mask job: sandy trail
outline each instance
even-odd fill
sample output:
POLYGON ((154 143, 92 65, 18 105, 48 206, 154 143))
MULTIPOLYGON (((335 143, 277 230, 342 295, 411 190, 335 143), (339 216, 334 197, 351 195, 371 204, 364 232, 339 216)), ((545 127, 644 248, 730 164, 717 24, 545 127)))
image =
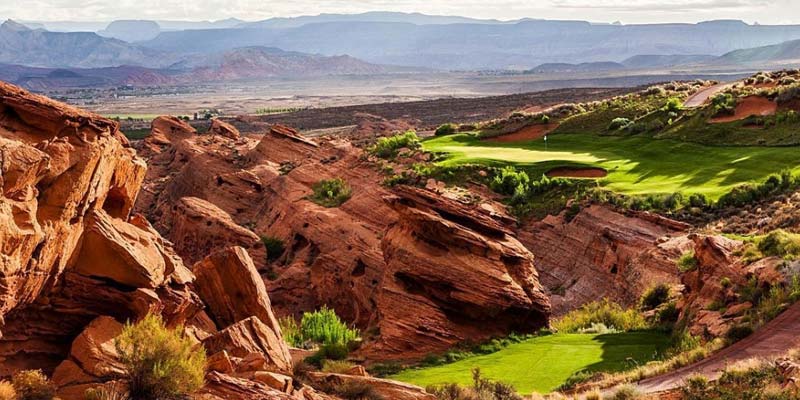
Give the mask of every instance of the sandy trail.
POLYGON ((731 84, 727 83, 722 83, 713 85, 701 90, 688 98, 684 103, 684 108, 694 108, 702 106, 709 98, 727 88, 731 84))
POLYGON ((751 116, 763 116, 774 115, 777 110, 777 103, 763 97, 757 96, 749 96, 740 100, 733 115, 718 117, 714 118, 709 122, 716 123, 732 122, 745 119, 751 116))
POLYGON ((726 367, 737 362, 757 357, 766 358, 783 356, 790 350, 800 345, 800 303, 797 303, 749 337, 734 344, 699 362, 668 373, 640 381, 637 385, 637 389, 643 393, 655 393, 674 389, 683 385, 688 378, 697 375, 702 375, 711 380, 717 379, 726 367))

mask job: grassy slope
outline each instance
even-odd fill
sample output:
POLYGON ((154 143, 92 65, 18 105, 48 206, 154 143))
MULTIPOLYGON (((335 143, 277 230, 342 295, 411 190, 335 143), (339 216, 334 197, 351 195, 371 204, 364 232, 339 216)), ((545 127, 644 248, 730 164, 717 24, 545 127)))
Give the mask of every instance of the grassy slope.
POLYGON ((423 386, 445 383, 458 383, 466 385, 471 384, 471 370, 478 366, 486 377, 512 384, 520 393, 527 394, 532 392, 547 393, 555 389, 574 373, 584 369, 592 371, 620 371, 634 366, 630 361, 626 361, 629 357, 640 363, 648 361, 667 346, 668 338, 662 334, 650 332, 625 333, 601 335, 579 334, 560 334, 535 338, 521 343, 511 345, 496 353, 471 358, 450 364, 428 368, 407 370, 390 378, 423 386))
POLYGON ((681 192, 685 194, 703 193, 714 200, 740 183, 762 181, 770 174, 789 168, 800 170, 800 152, 795 148, 757 147, 713 147, 672 140, 660 140, 643 137, 614 137, 585 134, 562 134, 549 136, 547 152, 543 140, 515 143, 497 143, 483 142, 471 135, 462 134, 426 140, 423 145, 426 150, 451 154, 442 164, 479 163, 493 165, 511 164, 527 169, 533 176, 537 176, 556 166, 596 166, 606 169, 610 174, 599 182, 609 189, 627 194, 640 194, 681 192))

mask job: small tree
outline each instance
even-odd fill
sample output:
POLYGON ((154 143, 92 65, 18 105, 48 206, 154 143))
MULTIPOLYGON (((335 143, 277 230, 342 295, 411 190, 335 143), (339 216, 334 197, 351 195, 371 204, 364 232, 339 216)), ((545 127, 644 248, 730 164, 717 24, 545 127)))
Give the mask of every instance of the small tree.
POLYGON ((204 383, 206 355, 202 347, 196 348, 191 340, 180 333, 182 329, 173 330, 166 328, 160 316, 150 314, 136 324, 126 324, 121 335, 116 339, 115 344, 121 361, 125 367, 129 383, 130 395, 133 400, 148 400, 152 399, 169 400, 182 399, 200 388, 204 383))
POLYGON ((440 136, 451 135, 456 133, 458 129, 456 125, 451 123, 447 123, 438 127, 435 131, 435 136, 440 136))

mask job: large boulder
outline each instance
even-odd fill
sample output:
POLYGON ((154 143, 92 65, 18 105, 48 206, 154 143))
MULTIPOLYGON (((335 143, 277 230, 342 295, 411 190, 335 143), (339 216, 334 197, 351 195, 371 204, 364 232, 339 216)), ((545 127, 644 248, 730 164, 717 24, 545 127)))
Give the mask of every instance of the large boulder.
POLYGON ((275 332, 256 317, 250 317, 234 324, 206 339, 203 343, 206 350, 209 354, 215 354, 223 352, 229 357, 236 358, 234 369, 240 371, 245 364, 244 360, 249 360, 247 368, 263 371, 270 371, 288 374, 292 374, 292 361, 287 346, 279 332, 275 332))
POLYGON ((327 388, 335 392, 336 388, 340 388, 350 386, 367 386, 380 398, 396 400, 436 400, 436 397, 419 387, 401 382, 365 376, 346 375, 342 374, 313 372, 308 374, 307 378, 315 387, 327 388))

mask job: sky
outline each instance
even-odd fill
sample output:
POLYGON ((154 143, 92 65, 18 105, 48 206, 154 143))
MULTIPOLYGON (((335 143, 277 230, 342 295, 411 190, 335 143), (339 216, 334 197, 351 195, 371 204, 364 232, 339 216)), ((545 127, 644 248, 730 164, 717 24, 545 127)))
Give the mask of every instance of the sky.
POLYGON ((800 24, 800 0, 467 0, 463 1, 443 0, 190 0, 0 0, 0 20, 13 19, 32 21, 107 21, 118 19, 206 20, 219 20, 233 17, 251 21, 270 18, 327 13, 354 13, 370 11, 396 11, 443 15, 451 15, 508 20, 524 18, 586 20, 596 22, 649 23, 668 22, 696 22, 714 19, 739 19, 749 23, 774 24, 800 24))

